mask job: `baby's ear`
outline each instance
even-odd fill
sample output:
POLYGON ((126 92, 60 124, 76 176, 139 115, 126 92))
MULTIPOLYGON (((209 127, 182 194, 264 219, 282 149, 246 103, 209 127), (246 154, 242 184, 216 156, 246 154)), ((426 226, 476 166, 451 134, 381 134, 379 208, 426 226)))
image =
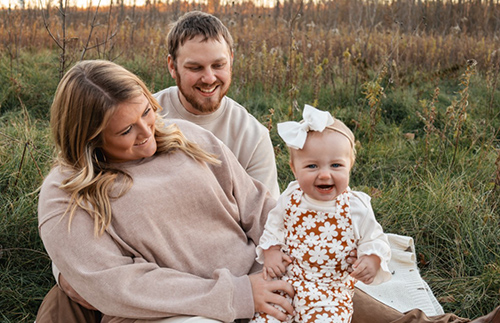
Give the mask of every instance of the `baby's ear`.
POLYGON ((295 178, 297 178, 293 162, 291 159, 289 162, 289 165, 291 169, 293 174, 294 174, 295 178))

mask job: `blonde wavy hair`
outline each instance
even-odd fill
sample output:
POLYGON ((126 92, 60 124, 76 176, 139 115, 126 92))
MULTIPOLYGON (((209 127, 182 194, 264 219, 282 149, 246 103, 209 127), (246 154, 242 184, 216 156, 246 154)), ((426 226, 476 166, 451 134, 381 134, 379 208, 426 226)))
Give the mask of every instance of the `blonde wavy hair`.
POLYGON ((221 162, 214 156, 204 151, 195 143, 188 140, 174 123, 166 128, 157 112, 162 109, 145 85, 135 74, 112 62, 101 60, 80 61, 66 73, 58 85, 51 108, 50 124, 57 151, 56 165, 60 165, 71 170, 69 177, 59 187, 69 193, 70 197, 68 209, 70 219, 68 229, 78 207, 82 208, 92 216, 94 221, 94 232, 96 236, 102 235, 112 220, 111 200, 123 196, 133 184, 133 180, 127 173, 107 163, 101 149, 102 143, 101 134, 119 104, 123 103, 142 95, 146 97, 156 114, 155 131, 154 135, 157 142, 156 155, 168 153, 179 150, 197 161, 217 164, 221 162))

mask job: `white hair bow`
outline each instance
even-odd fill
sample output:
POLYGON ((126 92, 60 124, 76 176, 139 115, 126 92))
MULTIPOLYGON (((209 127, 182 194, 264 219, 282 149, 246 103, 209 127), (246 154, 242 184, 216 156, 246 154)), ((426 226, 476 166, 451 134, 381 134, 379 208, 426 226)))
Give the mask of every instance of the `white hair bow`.
POLYGON ((308 131, 312 130, 322 132, 326 127, 331 125, 334 123, 334 119, 329 112, 319 110, 311 106, 306 104, 303 111, 303 119, 301 122, 289 121, 277 124, 278 133, 288 146, 295 149, 302 149, 306 140, 308 131))

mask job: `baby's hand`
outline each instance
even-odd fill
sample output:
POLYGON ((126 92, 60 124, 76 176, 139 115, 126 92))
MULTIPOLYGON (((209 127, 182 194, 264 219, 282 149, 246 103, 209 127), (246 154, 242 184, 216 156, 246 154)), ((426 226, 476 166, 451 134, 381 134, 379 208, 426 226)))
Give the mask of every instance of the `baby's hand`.
POLYGON ((367 255, 360 257, 352 266, 354 271, 350 275, 355 278, 366 284, 370 284, 373 282, 376 275, 380 267, 380 261, 381 261, 379 257, 375 255, 367 255))
POLYGON ((272 278, 277 278, 282 276, 286 272, 286 268, 292 261, 291 257, 282 252, 280 246, 273 246, 268 249, 263 251, 264 257, 264 264, 263 271, 264 279, 267 280, 268 276, 272 278))
POLYGON ((357 257, 357 249, 353 249, 348 255, 346 259, 347 263, 348 263, 348 268, 347 270, 350 274, 353 270, 352 265, 356 262, 358 258, 357 257))

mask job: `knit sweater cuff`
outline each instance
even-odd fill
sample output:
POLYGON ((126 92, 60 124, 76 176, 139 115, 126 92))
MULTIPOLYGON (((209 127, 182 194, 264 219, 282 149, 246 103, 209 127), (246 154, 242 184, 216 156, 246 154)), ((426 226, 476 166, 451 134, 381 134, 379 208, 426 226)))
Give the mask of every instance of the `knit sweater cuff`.
POLYGON ((247 276, 243 276, 241 277, 234 277, 234 281, 233 306, 237 319, 250 318, 254 316, 255 309, 254 308, 254 303, 252 289, 249 277, 247 276))

